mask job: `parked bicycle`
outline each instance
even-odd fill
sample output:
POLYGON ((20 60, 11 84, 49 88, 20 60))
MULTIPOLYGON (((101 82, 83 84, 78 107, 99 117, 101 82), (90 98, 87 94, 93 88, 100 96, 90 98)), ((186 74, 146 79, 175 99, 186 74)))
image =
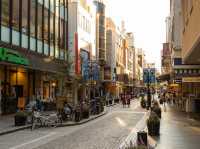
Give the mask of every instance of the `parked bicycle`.
POLYGON ((62 125, 63 119, 62 121, 62 116, 59 114, 55 112, 51 113, 44 113, 37 111, 33 111, 32 125, 31 129, 34 130, 37 126, 38 128, 40 127, 47 127, 52 126, 56 127, 60 125, 62 125))

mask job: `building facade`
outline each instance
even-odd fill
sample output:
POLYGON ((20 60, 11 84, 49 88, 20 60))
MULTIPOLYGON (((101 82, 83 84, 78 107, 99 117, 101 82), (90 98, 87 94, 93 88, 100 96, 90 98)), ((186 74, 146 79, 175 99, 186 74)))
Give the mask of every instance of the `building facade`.
POLYGON ((199 59, 200 55, 200 21, 198 18, 200 14, 200 5, 199 1, 193 0, 188 1, 184 0, 181 3, 182 24, 181 38, 182 44, 182 55, 183 65, 187 65, 188 69, 180 70, 175 73, 179 74, 179 76, 181 71, 184 76, 182 78, 182 94, 185 100, 183 102, 184 109, 188 112, 199 112, 200 106, 200 80, 199 76, 200 74, 200 63, 199 59))
POLYGON ((100 67, 100 81, 103 81, 104 79, 104 66, 106 63, 106 25, 105 8, 105 4, 104 0, 94 0, 94 4, 96 7, 96 54, 97 58, 95 58, 99 61, 100 67))
POLYGON ((116 27, 114 21, 110 18, 106 18, 106 64, 104 70, 104 82, 106 85, 106 92, 108 92, 112 94, 112 95, 116 97, 116 51, 117 53, 116 48, 116 27))
POLYGON ((134 43, 134 37, 132 32, 128 32, 127 34, 126 32, 126 36, 127 48, 125 50, 125 55, 126 59, 125 57, 126 62, 125 67, 125 72, 128 76, 128 81, 127 85, 128 85, 130 92, 132 89, 134 84, 133 83, 133 72, 134 66, 133 68, 134 58, 134 48, 135 50, 134 43))
POLYGON ((64 94, 64 86, 67 66, 68 34, 68 21, 67 10, 68 4, 67 0, 1 0, 0 3, 1 8, 0 15, 0 25, 1 23, 0 32, 0 77, 1 99, 1 113, 6 114, 15 112, 16 110, 18 99, 23 99, 27 103, 31 100, 36 98, 47 102, 54 101, 56 97, 64 94))
POLYGON ((78 0, 80 1, 74 0, 76 1, 70 1, 68 5, 69 9, 69 46, 70 56, 72 59, 72 65, 71 74, 77 79, 74 79, 73 84, 73 88, 75 103, 79 102, 82 100, 87 100, 90 98, 92 90, 91 87, 91 82, 93 79, 93 74, 92 69, 93 71, 94 67, 98 67, 96 62, 95 64, 96 53, 95 49, 96 45, 96 36, 95 31, 96 23, 95 10, 92 2, 90 3, 85 0, 78 0))

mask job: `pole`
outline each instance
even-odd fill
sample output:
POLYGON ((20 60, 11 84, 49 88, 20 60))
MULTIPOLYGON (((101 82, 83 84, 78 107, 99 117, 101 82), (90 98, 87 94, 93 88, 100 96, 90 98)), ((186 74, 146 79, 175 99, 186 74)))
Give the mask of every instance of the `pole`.
POLYGON ((148 69, 148 81, 147 85, 148 89, 147 94, 147 102, 148 104, 147 109, 149 110, 151 107, 151 98, 150 85, 150 73, 149 75, 150 71, 148 69))

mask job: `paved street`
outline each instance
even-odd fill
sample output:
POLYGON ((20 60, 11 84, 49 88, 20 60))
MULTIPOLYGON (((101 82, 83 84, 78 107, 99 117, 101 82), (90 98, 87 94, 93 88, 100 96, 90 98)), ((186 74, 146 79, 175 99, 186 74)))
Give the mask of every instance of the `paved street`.
POLYGON ((14 149, 22 149, 20 148, 27 149, 35 148, 44 149, 65 149, 63 148, 72 149, 116 149, 127 137, 144 115, 144 112, 139 112, 138 107, 138 102, 134 102, 130 108, 125 108, 123 109, 121 105, 117 105, 113 107, 108 107, 108 114, 102 117, 88 123, 78 126, 73 126, 71 127, 38 129, 33 131, 27 130, 21 131, 14 133, 6 135, 0 137, 0 143, 1 149, 5 149, 9 148, 14 149), (133 110, 137 108, 137 112, 133 110))
POLYGON ((165 112, 163 111, 161 123, 160 138, 156 140, 158 140, 158 145, 156 149, 199 149, 200 143, 199 138, 200 140, 200 123, 196 121, 192 120, 187 117, 186 113, 177 111, 172 107, 170 107, 168 106, 165 112))

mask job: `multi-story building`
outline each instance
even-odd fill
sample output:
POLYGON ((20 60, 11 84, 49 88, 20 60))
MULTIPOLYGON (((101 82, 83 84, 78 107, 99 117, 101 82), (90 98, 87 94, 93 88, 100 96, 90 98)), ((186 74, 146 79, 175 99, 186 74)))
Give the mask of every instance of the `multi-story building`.
POLYGON ((76 102, 81 99, 82 100, 87 100, 86 97, 90 97, 91 86, 87 84, 91 81, 93 73, 91 72, 96 66, 97 68, 97 61, 95 66, 95 59, 96 55, 95 48, 96 41, 95 28, 96 19, 94 6, 92 2, 90 3, 85 0, 71 0, 68 5, 69 9, 69 48, 71 60, 73 63, 71 71, 72 75, 79 79, 74 80, 73 85, 74 83, 73 91, 74 89, 74 98, 76 102))
POLYGON ((46 0, 0 0, 0 25, 1 23, 0 31, 0 74, 1 104, 1 113, 11 113, 16 111, 18 99, 23 99, 25 103, 34 98, 40 99, 46 101, 53 101, 56 96, 63 94, 67 66, 68 32, 67 28, 68 24, 67 11, 67 0, 56 0, 52 1, 46 0))
POLYGON ((127 86, 129 87, 129 91, 132 87, 133 89, 133 69, 134 69, 133 65, 134 59, 133 60, 134 56, 134 48, 135 50, 134 43, 134 38, 133 33, 129 32, 127 32, 125 38, 127 39, 125 40, 127 43, 127 48, 125 50, 125 62, 126 60, 125 67, 125 74, 129 75, 128 76, 128 81, 127 86))
POLYGON ((141 72, 139 72, 138 57, 138 48, 134 48, 133 59, 133 75, 134 85, 137 86, 139 85, 139 79, 140 75, 138 74, 141 72))
MULTIPOLYGON (((145 57, 144 50, 142 49, 138 49, 138 60, 139 74, 139 79, 138 77, 141 86, 142 84, 143 86, 142 82, 143 84, 143 68, 145 68, 145 57)), ((148 68, 147 66, 146 68, 148 68)))
POLYGON ((106 89, 106 91, 110 93, 115 96, 116 96, 116 63, 116 28, 115 24, 111 18, 106 18, 106 64, 104 68, 104 82, 106 89))
POLYGON ((124 37, 122 33, 120 28, 118 27, 117 26, 116 33, 116 71, 117 77, 116 88, 117 96, 118 96, 123 92, 124 78, 125 69, 124 60, 124 50, 123 45, 124 37))
MULTIPOLYGON (((116 77, 116 72, 115 74, 116 68, 116 27, 112 19, 110 18, 106 18, 106 67, 110 69, 110 73, 109 73, 110 75, 109 80, 115 81, 116 77)), ((104 80, 108 80, 105 77, 104 75, 104 80)))
POLYGON ((185 98, 185 108, 187 112, 199 112, 200 106, 199 107, 200 103, 199 101, 200 97, 200 76, 199 78, 200 72, 200 22, 199 18, 200 14, 200 2, 197 0, 192 0, 188 1, 186 0, 182 0, 181 3, 182 24, 181 38, 182 44, 182 55, 183 65, 187 65, 188 69, 180 70, 175 73, 182 73, 182 84, 183 88, 182 89, 182 94, 184 100, 185 98))
POLYGON ((170 77, 171 69, 171 56, 170 43, 163 43, 163 48, 161 52, 161 62, 162 60, 161 64, 162 66, 161 71, 163 75, 169 75, 170 77))
POLYGON ((103 81, 104 79, 104 66, 106 63, 106 25, 105 8, 105 4, 104 0, 94 0, 94 3, 96 7, 96 52, 97 60, 99 61, 100 67, 100 81, 103 81))

